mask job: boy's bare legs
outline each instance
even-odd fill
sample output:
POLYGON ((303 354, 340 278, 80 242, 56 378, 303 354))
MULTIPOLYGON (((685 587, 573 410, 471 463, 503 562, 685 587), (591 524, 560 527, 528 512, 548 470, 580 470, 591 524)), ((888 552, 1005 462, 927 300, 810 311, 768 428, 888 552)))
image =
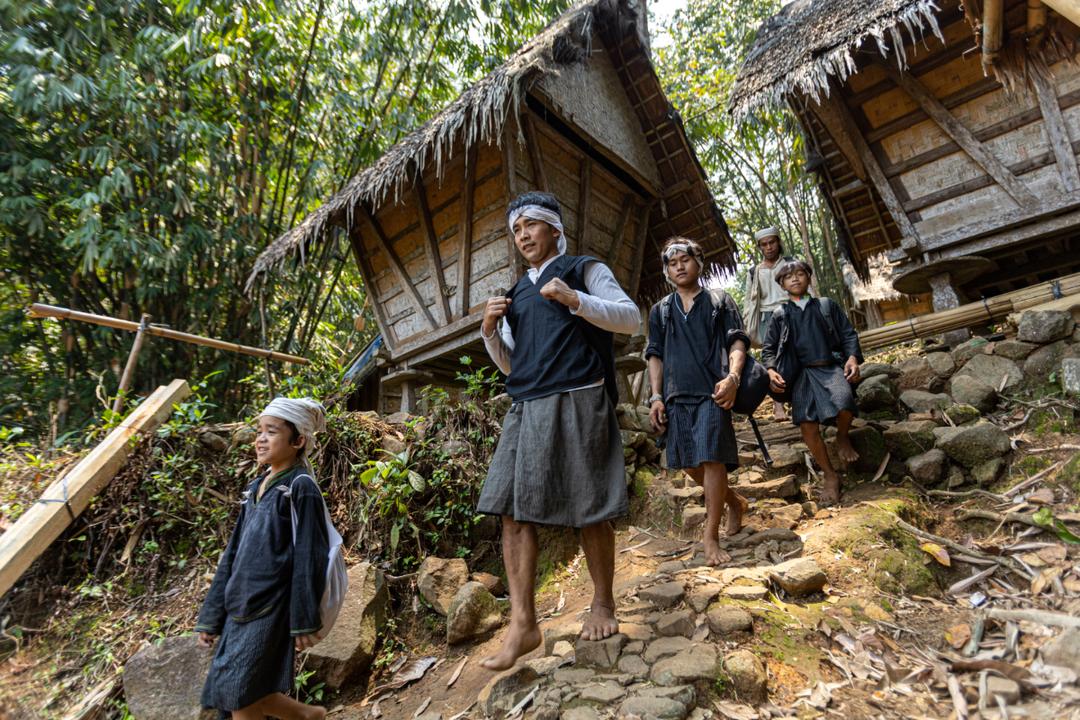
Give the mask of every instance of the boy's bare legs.
POLYGON ((615 601, 613 593, 615 554, 615 540, 613 528, 609 522, 605 521, 581 528, 580 540, 594 588, 594 594, 590 607, 590 611, 583 624, 581 638, 588 640, 600 640, 611 636, 618 632, 618 623, 615 613, 615 601))
POLYGON ((542 641, 542 635, 537 624, 535 608, 535 581, 538 547, 535 527, 529 524, 516 522, 510 516, 502 516, 502 546, 509 587, 511 610, 510 625, 499 652, 483 660, 481 664, 487 669, 500 671, 512 667, 517 659, 539 646, 542 641))
POLYGON ((307 705, 291 698, 281 693, 273 693, 246 707, 232 712, 233 720, 262 720, 267 717, 279 718, 283 720, 323 720, 326 716, 327 712, 325 708, 318 706, 307 705))
POLYGON ((840 498, 840 479, 830 461, 820 430, 819 424, 815 422, 802 422, 800 426, 802 437, 816 463, 821 467, 825 478, 824 485, 820 498, 821 504, 825 506, 836 504, 840 498))
POLYGON ((853 415, 850 411, 844 410, 837 415, 837 430, 836 447, 838 455, 847 463, 852 463, 859 459, 858 453, 850 443, 849 430, 853 419, 853 415))
POLYGON ((696 482, 704 487, 705 493, 706 518, 703 536, 703 546, 706 564, 715 566, 730 560, 730 556, 719 547, 719 532, 720 520, 726 506, 726 516, 725 531, 727 535, 737 534, 742 524, 742 518, 747 507, 745 499, 729 489, 726 467, 722 463, 708 462, 696 468, 686 469, 685 472, 696 482))

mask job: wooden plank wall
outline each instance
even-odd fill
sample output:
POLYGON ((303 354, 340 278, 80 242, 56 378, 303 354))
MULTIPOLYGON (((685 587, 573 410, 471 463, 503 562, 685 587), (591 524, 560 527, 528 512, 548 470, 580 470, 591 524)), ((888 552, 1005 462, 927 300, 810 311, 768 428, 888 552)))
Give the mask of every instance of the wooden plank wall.
MULTIPOLYGON (((914 230, 919 247, 908 256, 986 252, 997 249, 992 239, 969 244, 967 238, 1071 207, 1070 203, 1080 203, 1080 184, 1075 157, 1080 147, 1080 67, 1062 62, 1051 66, 1052 79, 1009 94, 995 78, 984 76, 972 31, 955 2, 948 2, 939 16, 945 43, 930 35, 919 45, 905 47, 910 70, 901 78, 895 70, 895 61, 882 59, 875 48, 860 55, 860 68, 840 90, 844 106, 869 149, 871 166, 876 164, 889 186, 877 187, 871 172, 856 172, 862 160, 842 151, 826 123, 807 101, 796 101, 795 108, 809 135, 816 138, 826 161, 825 182, 833 209, 844 224, 859 262, 882 250, 896 252, 906 240, 881 198, 893 193, 914 230)), ((1024 31, 1025 5, 1018 0, 1006 4, 1006 28, 1015 44, 1024 31)))
POLYGON ((474 147, 475 172, 466 173, 465 153, 457 148, 439 180, 432 172, 424 176, 421 188, 406 188, 395 202, 386 203, 369 218, 360 216, 354 224, 354 236, 365 280, 373 290, 379 323, 386 336, 392 358, 404 348, 426 350, 446 345, 447 352, 474 339, 475 332, 447 336, 447 331, 480 319, 486 298, 513 285, 519 271, 517 255, 504 220, 508 198, 530 189, 545 189, 558 195, 572 253, 593 255, 611 265, 619 281, 628 289, 639 261, 640 233, 647 218, 645 202, 601 162, 588 156, 537 115, 527 110, 522 112, 523 132, 532 142, 517 143, 517 127, 513 123, 501 147, 493 143, 474 147), (468 278, 467 308, 463 313, 460 284, 468 278), (466 277, 460 272, 466 257, 470 268, 466 277), (465 204, 472 186, 471 211, 465 204), (503 169, 513 166, 511 178, 503 169))

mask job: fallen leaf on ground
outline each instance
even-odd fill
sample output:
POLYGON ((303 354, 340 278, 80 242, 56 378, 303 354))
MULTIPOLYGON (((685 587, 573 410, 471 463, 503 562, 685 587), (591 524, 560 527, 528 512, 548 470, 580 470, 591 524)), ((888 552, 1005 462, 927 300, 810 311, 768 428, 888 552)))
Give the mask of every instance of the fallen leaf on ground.
POLYGON ((759 716, 758 712, 751 707, 746 705, 729 701, 719 700, 713 703, 721 717, 727 720, 757 720, 759 716))
POLYGON ((971 628, 967 623, 962 623, 948 628, 945 632, 945 639, 954 649, 959 650, 971 639, 971 628))
POLYGON ((920 545, 920 549, 929 554, 936 561, 940 564, 947 567, 951 567, 951 559, 946 549, 936 543, 930 542, 925 542, 920 545))

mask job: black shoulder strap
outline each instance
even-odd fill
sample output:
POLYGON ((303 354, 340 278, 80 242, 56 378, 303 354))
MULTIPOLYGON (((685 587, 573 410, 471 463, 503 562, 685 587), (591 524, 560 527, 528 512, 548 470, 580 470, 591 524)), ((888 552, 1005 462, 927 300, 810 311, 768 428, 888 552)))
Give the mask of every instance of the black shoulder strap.
MULTIPOLYGON (((577 317, 578 322, 585 340, 599 358, 604 369, 604 387, 611 401, 613 408, 618 402, 618 388, 614 362, 613 333, 598 328, 582 318, 577 317)), ((568 260, 565 267, 559 272, 559 277, 565 281, 569 275, 588 262, 601 262, 595 258, 590 256, 567 256, 568 260)), ((581 276, 581 284, 584 289, 584 275, 582 271, 581 276)))
POLYGON ((830 298, 822 297, 818 299, 821 313, 833 341, 839 343, 840 339, 832 315, 832 308, 833 302, 830 298))
POLYGON ((675 293, 671 293, 660 301, 660 325, 662 331, 666 331, 671 312, 670 305, 674 300, 675 293))

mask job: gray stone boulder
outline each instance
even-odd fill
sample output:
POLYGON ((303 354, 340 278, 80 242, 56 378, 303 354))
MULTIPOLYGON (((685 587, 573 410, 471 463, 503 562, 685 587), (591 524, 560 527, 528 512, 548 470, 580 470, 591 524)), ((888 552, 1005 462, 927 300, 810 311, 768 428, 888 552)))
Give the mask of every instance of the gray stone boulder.
POLYGON ((1062 389, 1067 395, 1080 396, 1080 358, 1067 358, 1062 361, 1061 372, 1059 378, 1062 389))
POLYGON ((900 377, 902 373, 900 369, 893 365, 889 364, 869 362, 871 363, 865 363, 860 366, 860 374, 862 378, 867 379, 874 376, 883 375, 895 379, 900 377))
POLYGON ((695 630, 695 626, 693 613, 687 609, 683 609, 670 612, 663 615, 657 620, 655 625, 657 633, 662 636, 681 636, 690 638, 695 630))
POLYGON ((952 397, 944 393, 932 393, 921 390, 905 390, 899 397, 900 403, 910 411, 914 413, 929 413, 935 410, 942 410, 953 403, 952 397))
POLYGON ((469 581, 460 588, 452 600, 447 616, 447 643, 453 645, 492 632, 502 624, 502 616, 495 598, 481 582, 469 581))
POLYGON ((994 457, 977 464, 971 468, 971 473, 972 479, 979 485, 986 486, 996 481, 1005 464, 1003 459, 999 457, 994 457))
POLYGON ((936 447, 942 450, 952 459, 966 468, 971 468, 989 459, 1002 456, 1010 451, 1011 447, 1009 436, 997 426, 987 421, 981 421, 964 426, 936 428, 935 434, 937 438, 936 447))
POLYGON ((747 632, 752 630, 753 619, 750 613, 741 607, 716 603, 709 607, 706 614, 710 630, 717 635, 721 640, 735 632, 747 632))
POLYGON ((955 372, 957 365, 951 353, 947 352, 932 352, 925 356, 926 360, 934 374, 941 379, 947 379, 955 372))
POLYGON ((872 376, 861 381, 856 389, 856 396, 857 404, 860 409, 870 411, 894 406, 897 400, 897 393, 893 382, 886 374, 872 376))
POLYGON ((1015 362, 1004 357, 980 354, 973 357, 953 376, 954 383, 957 376, 966 375, 971 377, 996 390, 1004 384, 1004 389, 1008 390, 1019 386, 1024 380, 1023 372, 1015 362))
POLYGON ((957 403, 969 405, 983 412, 988 412, 996 406, 997 394, 995 388, 985 384, 982 380, 970 375, 958 374, 951 379, 949 389, 950 394, 957 403))
POLYGON ((907 471, 915 481, 924 484, 931 484, 939 482, 944 476, 948 463, 948 457, 944 451, 936 447, 924 453, 910 457, 906 460, 905 465, 907 471))
POLYGON ((969 404, 961 403, 957 403, 947 408, 943 411, 943 415, 947 416, 952 425, 961 425, 978 420, 982 415, 979 409, 969 404))
POLYGON ((628 642, 628 637, 620 632, 605 639, 593 641, 577 638, 575 648, 575 663, 578 667, 589 668, 610 669, 616 667, 622 649, 628 642))
POLYGON ((1018 340, 1031 343, 1044 344, 1068 337, 1073 331, 1075 324, 1071 314, 1067 311, 1053 310, 1027 310, 1021 313, 1017 335, 1018 340))
POLYGON ((318 676, 331 689, 337 689, 369 668, 375 656, 376 646, 387 616, 389 593, 382 571, 368 562, 361 562, 348 570, 349 585, 344 602, 333 628, 327 636, 307 652, 307 668, 315 670, 318 676))
POLYGON ((827 582, 827 577, 814 560, 808 557, 802 557, 789 560, 774 566, 769 571, 769 578, 791 596, 802 596, 821 591, 827 582))
POLYGON ((988 342, 985 338, 979 337, 974 337, 962 343, 952 350, 952 355, 956 364, 960 367, 967 362, 973 357, 979 354, 989 353, 994 350, 995 344, 988 342))
POLYGON ((723 668, 730 680, 734 690, 740 701, 758 704, 765 700, 767 692, 767 677, 764 665, 753 653, 747 650, 737 650, 724 657, 723 668))
POLYGON ((452 601, 457 592, 469 579, 469 571, 465 560, 457 558, 447 559, 430 556, 423 560, 417 574, 417 586, 421 595, 438 614, 446 616, 452 601))
POLYGON ((862 427, 852 428, 849 433, 851 444, 858 453, 859 457, 854 464, 855 469, 862 472, 874 472, 879 467, 887 452, 882 433, 872 426, 868 425, 862 427))
POLYGON ((516 705, 538 683, 540 677, 534 670, 525 665, 518 665, 495 675, 480 692, 477 697, 477 704, 487 717, 500 716, 516 705))
POLYGON ((1058 370, 1062 359, 1066 355, 1067 347, 1065 341, 1060 340, 1039 348, 1031 353, 1023 363, 1023 371, 1029 385, 1038 386, 1049 382, 1049 376, 1058 370))
POLYGON ((901 390, 909 390, 914 389, 928 391, 940 389, 941 380, 925 356, 915 356, 903 362, 900 367, 901 373, 898 383, 901 390))
POLYGON ((1043 645, 1040 650, 1044 664, 1069 668, 1080 674, 1080 628, 1070 628, 1061 633, 1058 637, 1043 645))
POLYGON ((671 607, 681 602, 685 595, 685 588, 682 582, 674 581, 651 586, 638 591, 638 597, 642 600, 650 603, 659 608, 666 608, 671 607))
POLYGON ((122 674, 124 696, 131 714, 139 720, 211 720, 219 715, 216 711, 202 709, 200 700, 202 689, 213 655, 213 649, 198 647, 196 634, 180 637, 170 637, 143 647, 126 662, 122 674))
POLYGON ((1016 362, 1021 361, 1033 352, 1039 346, 1033 343, 1029 343, 1014 339, 1009 339, 995 343, 994 354, 1007 358, 1016 362))
POLYGON ((650 675, 650 680, 657 685, 670 686, 692 684, 700 680, 712 681, 716 677, 719 659, 715 645, 703 643, 697 643, 671 656, 662 659, 653 665, 650 675))
POLYGON ((894 458, 903 460, 925 452, 934 447, 935 437, 933 432, 937 425, 933 420, 905 420, 894 424, 886 429, 883 434, 885 445, 894 458))

